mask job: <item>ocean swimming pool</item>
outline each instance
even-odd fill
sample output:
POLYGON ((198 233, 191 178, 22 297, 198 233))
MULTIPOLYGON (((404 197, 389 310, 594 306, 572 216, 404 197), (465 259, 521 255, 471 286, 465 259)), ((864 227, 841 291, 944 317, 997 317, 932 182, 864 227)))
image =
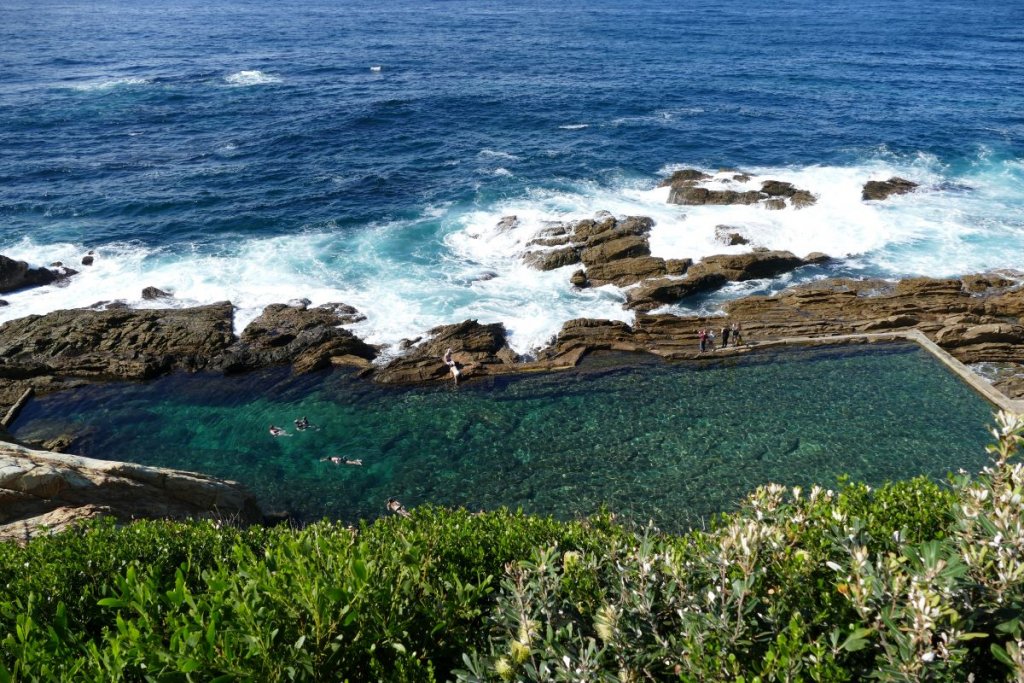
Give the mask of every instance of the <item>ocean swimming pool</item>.
POLYGON ((622 517, 676 531, 699 523, 715 512, 730 510, 743 495, 762 483, 834 486, 841 475, 872 484, 922 474, 937 478, 957 469, 977 470, 984 462, 993 407, 915 344, 889 343, 766 351, 714 361, 671 363, 649 356, 595 355, 571 371, 414 388, 381 387, 337 370, 295 377, 285 368, 238 376, 174 375, 148 383, 97 385, 37 398, 28 404, 11 430, 21 440, 42 440, 69 432, 76 437, 69 450, 83 455, 193 470, 246 483, 269 510, 287 510, 303 521, 325 517, 351 521, 383 515, 387 498, 396 496, 408 507, 430 503, 484 510, 504 506, 565 518, 592 513, 603 505, 622 517), (320 459, 332 456, 362 460, 362 466, 335 465, 320 459), (303 415, 316 427, 298 432, 291 421, 303 415), (285 427, 290 435, 274 438, 267 433, 270 424, 285 427))

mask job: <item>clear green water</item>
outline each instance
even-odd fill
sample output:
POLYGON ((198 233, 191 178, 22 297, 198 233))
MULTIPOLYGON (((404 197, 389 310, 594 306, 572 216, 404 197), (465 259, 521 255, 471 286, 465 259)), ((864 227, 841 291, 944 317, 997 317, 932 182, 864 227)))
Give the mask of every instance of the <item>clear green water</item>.
POLYGON ((910 344, 761 353, 715 363, 671 364, 645 356, 597 358, 574 371, 414 389, 380 387, 338 371, 292 378, 286 369, 233 377, 176 375, 146 384, 94 386, 32 400, 14 426, 17 438, 42 439, 69 432, 79 435, 71 450, 85 455, 193 470, 245 482, 270 509, 285 509, 306 520, 326 516, 349 521, 382 515, 387 497, 396 496, 409 507, 428 502, 480 510, 506 506, 567 518, 595 511, 602 504, 630 519, 676 530, 698 523, 703 515, 732 508, 745 493, 765 482, 833 485, 841 473, 872 484, 919 474, 940 477, 959 468, 976 469, 983 464, 993 408, 925 352, 910 344), (363 467, 332 465, 319 459, 331 455, 363 459, 363 467), (304 414, 319 429, 296 432, 291 421, 304 414), (272 438, 268 425, 286 426, 291 436, 272 438))

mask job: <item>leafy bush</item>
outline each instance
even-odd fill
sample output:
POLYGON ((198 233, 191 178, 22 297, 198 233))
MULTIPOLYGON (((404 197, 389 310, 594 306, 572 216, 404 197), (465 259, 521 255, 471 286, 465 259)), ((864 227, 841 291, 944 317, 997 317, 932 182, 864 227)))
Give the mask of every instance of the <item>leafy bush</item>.
POLYGON ((710 529, 676 536, 618 525, 610 514, 568 523, 504 511, 479 514, 423 506, 408 519, 386 518, 356 529, 325 521, 300 529, 237 529, 208 522, 140 522, 121 527, 102 521, 20 547, 0 544, 0 683, 9 680, 303 680, 474 681, 539 680, 643 681, 648 680, 823 681, 1024 680, 1024 531, 1021 520, 1024 468, 1014 460, 1024 427, 1016 418, 1000 415, 991 465, 974 479, 959 475, 944 486, 919 478, 874 489, 844 481, 836 491, 762 486, 733 513, 716 518, 710 529))

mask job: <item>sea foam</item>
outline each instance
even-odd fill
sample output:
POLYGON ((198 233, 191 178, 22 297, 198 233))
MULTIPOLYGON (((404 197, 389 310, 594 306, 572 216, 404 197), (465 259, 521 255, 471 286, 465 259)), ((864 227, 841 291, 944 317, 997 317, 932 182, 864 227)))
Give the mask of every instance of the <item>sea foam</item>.
POLYGON ((122 77, 120 78, 109 78, 67 85, 68 88, 76 91, 83 92, 104 91, 122 87, 130 87, 147 85, 151 82, 149 79, 136 77, 122 77))
POLYGON ((700 259, 711 254, 747 252, 752 246, 728 246, 716 241, 716 227, 724 225, 746 236, 753 246, 792 251, 801 257, 818 250, 838 259, 826 269, 803 269, 777 279, 730 284, 714 295, 669 307, 676 312, 713 314, 724 301, 752 293, 771 293, 788 284, 826 276, 949 276, 1019 266, 1015 259, 1024 248, 1024 203, 1020 198, 1024 167, 1018 162, 984 162, 955 177, 933 159, 924 157, 902 162, 876 158, 854 166, 825 166, 745 168, 749 181, 725 183, 728 176, 712 170, 716 186, 756 190, 765 179, 786 180, 818 197, 813 207, 772 211, 759 206, 682 206, 667 204, 668 189, 654 186, 676 167, 666 166, 654 177, 624 180, 612 185, 584 181, 525 189, 517 195, 479 205, 444 203, 422 207, 416 217, 337 231, 332 228, 294 234, 158 248, 131 243, 88 245, 97 251, 93 266, 79 266, 86 245, 25 240, 0 245, 0 253, 41 266, 57 259, 81 271, 63 286, 40 287, 4 295, 10 306, 0 308, 0 321, 108 300, 122 300, 136 307, 188 306, 230 299, 236 306, 236 332, 254 319, 267 304, 308 297, 314 305, 340 301, 357 307, 368 318, 351 329, 369 341, 396 351, 401 340, 420 336, 433 327, 469 319, 505 323, 513 347, 524 354, 547 343, 567 319, 586 317, 632 321, 632 314, 622 308, 625 292, 613 286, 579 290, 568 282, 576 265, 541 273, 522 261, 530 241, 555 223, 590 217, 603 210, 618 216, 645 215, 655 219, 649 242, 655 257, 700 259), (876 203, 860 199, 864 182, 896 175, 919 182, 919 190, 876 203), (140 290, 149 284, 174 293, 171 301, 143 301, 140 290), (501 223, 503 216, 517 216, 515 228, 501 223))
POLYGON ((225 77, 224 79, 227 84, 234 86, 249 86, 273 84, 282 83, 281 77, 263 72, 258 70, 241 70, 225 77))

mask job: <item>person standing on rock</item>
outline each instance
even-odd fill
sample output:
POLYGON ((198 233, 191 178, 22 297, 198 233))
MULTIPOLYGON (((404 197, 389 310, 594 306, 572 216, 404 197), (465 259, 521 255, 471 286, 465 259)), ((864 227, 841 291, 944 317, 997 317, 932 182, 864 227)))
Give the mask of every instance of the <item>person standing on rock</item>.
POLYGON ((714 351, 715 347, 715 335, 713 329, 709 329, 706 334, 706 345, 708 351, 714 351))
POLYGON ((706 349, 707 335, 706 329, 701 328, 698 333, 699 343, 699 349, 700 353, 704 353, 706 349))
POLYGON ((738 346, 739 344, 743 343, 742 336, 742 332, 740 323, 738 321, 733 323, 731 329, 734 346, 738 346))
POLYGON ((730 334, 730 328, 727 326, 723 326, 720 333, 721 337, 721 348, 725 349, 728 345, 728 342, 730 334))
POLYGON ((443 361, 449 368, 455 384, 457 386, 461 372, 458 367, 452 356, 452 350, 449 346, 443 357, 443 361))

